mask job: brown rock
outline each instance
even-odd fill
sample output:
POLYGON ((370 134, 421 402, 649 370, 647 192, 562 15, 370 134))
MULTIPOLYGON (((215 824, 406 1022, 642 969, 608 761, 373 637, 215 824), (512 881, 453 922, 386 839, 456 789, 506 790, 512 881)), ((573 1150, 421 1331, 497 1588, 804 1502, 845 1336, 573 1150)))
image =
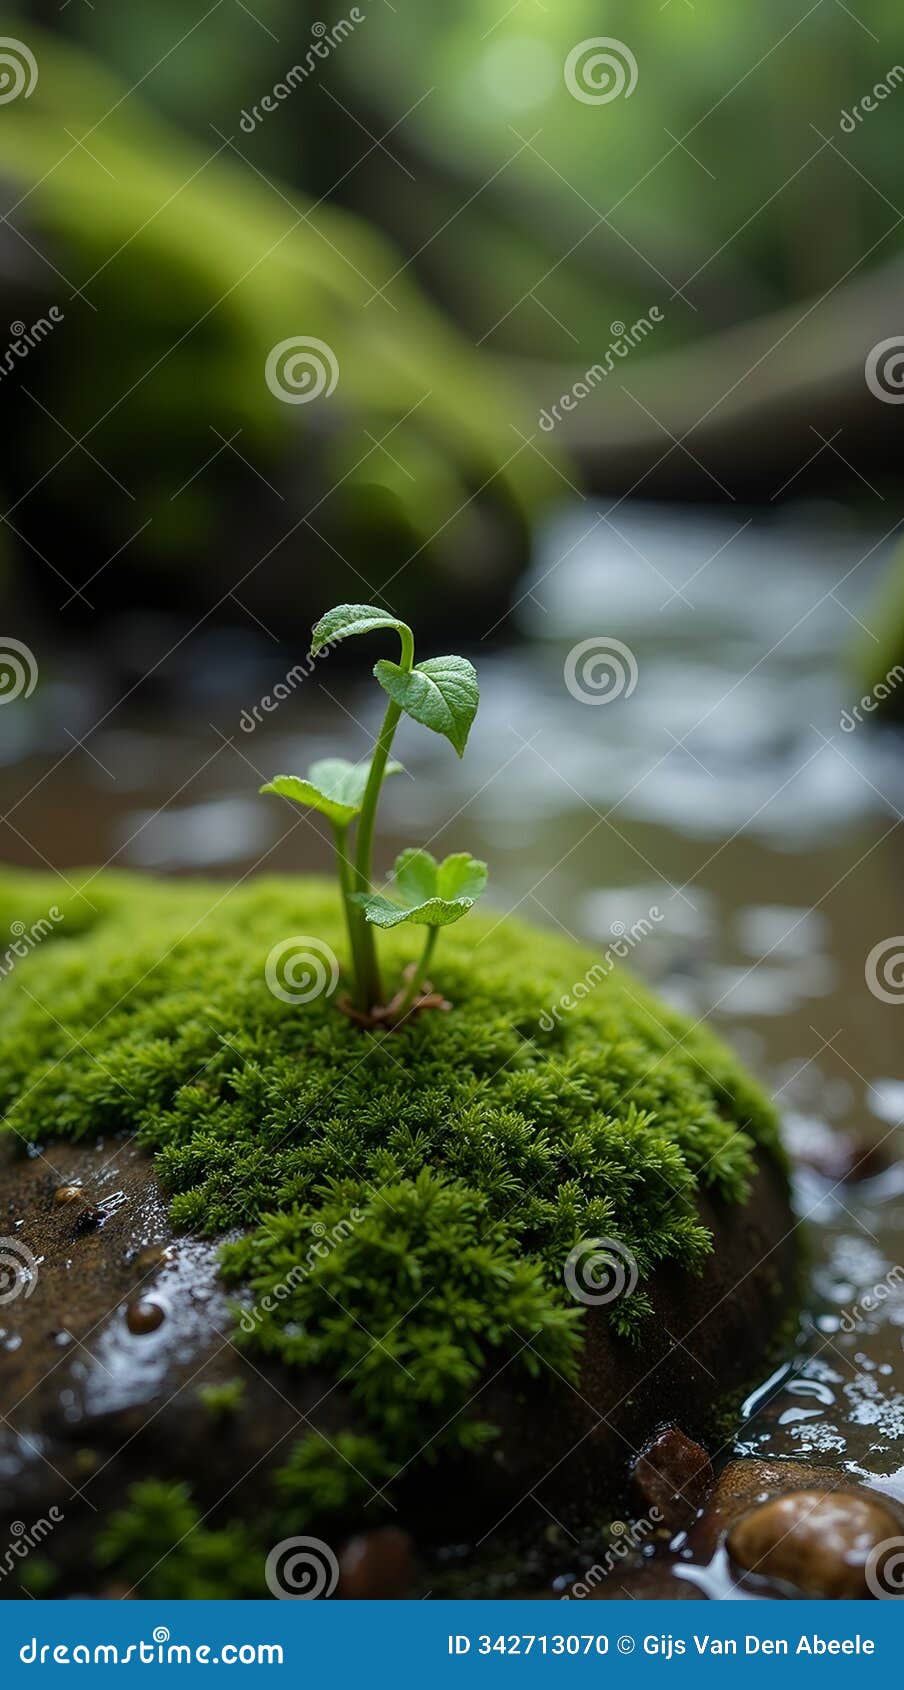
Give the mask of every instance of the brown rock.
POLYGON ((656 1436, 637 1459, 632 1476, 633 1501, 639 1513, 648 1515, 672 1533, 687 1525, 707 1499, 714 1482, 713 1468, 708 1453, 675 1426, 670 1426, 656 1436))
POLYGON ((142 1298, 130 1304, 127 1309, 127 1324, 130 1332, 137 1335, 152 1332, 162 1324, 166 1316, 166 1311, 160 1303, 150 1298, 142 1298))
POLYGON ((726 1541, 732 1562, 743 1575, 766 1579, 808 1596, 837 1599, 863 1598, 869 1594, 864 1571, 871 1551, 898 1532, 897 1520, 879 1503, 856 1492, 801 1490, 759 1504, 734 1524, 726 1541))
POLYGON ((386 1527, 351 1538, 340 1555, 340 1578, 338 1594, 343 1599, 399 1599, 408 1595, 414 1569, 412 1541, 406 1532, 394 1527, 386 1527))
POLYGON ((54 1202, 59 1205, 63 1205, 75 1202, 83 1202, 85 1195, 81 1187, 74 1185, 62 1185, 57 1188, 54 1194, 54 1202))

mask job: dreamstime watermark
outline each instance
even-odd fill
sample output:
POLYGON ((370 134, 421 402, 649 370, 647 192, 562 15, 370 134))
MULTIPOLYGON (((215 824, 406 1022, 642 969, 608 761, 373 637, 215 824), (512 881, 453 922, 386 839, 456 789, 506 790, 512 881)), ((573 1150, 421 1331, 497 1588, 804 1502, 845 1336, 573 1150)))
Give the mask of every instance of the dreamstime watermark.
POLYGON ((0 1241, 0 1306, 8 1305, 22 1294, 26 1299, 32 1295, 38 1280, 39 1258, 17 1237, 2 1237, 0 1241))
POLYGON ((864 1570, 865 1581, 873 1596, 878 1600, 904 1599, 904 1537, 893 1537, 878 1544, 870 1552, 864 1570))
POLYGON ((594 705, 607 704, 621 696, 630 697, 637 684, 639 671, 635 656, 626 644, 610 636, 594 635, 574 646, 567 655, 564 666, 564 678, 567 689, 573 698, 582 703, 594 705))
POLYGON ((620 1520, 613 1521, 609 1528, 611 1542, 601 1561, 593 1565, 562 1594, 560 1600, 579 1600, 591 1595, 595 1588, 614 1572, 633 1552, 640 1548, 646 1539, 664 1519, 660 1509, 653 1505, 648 1514, 629 1524, 620 1520))
POLYGON ((857 705, 852 706, 851 711, 843 710, 840 719, 841 730, 847 733, 853 732, 858 724, 862 724, 863 718, 862 712, 873 714, 881 703, 888 699, 904 679, 904 665, 898 664, 888 671, 884 679, 878 682, 871 693, 862 697, 857 705))
POLYGON ((0 636, 0 705, 7 704, 21 697, 29 698, 35 689, 39 673, 37 661, 31 649, 23 642, 11 636, 0 636))
POLYGON ((330 55, 365 19, 365 15, 357 5, 350 8, 349 16, 328 27, 324 22, 315 22, 311 27, 312 43, 301 61, 295 64, 260 102, 249 110, 243 110, 240 117, 240 128, 247 134, 253 133, 257 126, 309 78, 330 55))
POLYGON ((38 65, 32 50, 20 40, 12 37, 0 37, 0 104, 6 104, 20 97, 29 98, 33 92, 38 80, 38 65))
POLYGON ((283 680, 275 684, 272 693, 264 695, 250 710, 244 708, 239 719, 239 726, 243 732, 249 734, 254 731, 256 726, 261 725, 263 716, 274 713, 284 701, 291 697, 297 687, 312 674, 318 661, 335 648, 335 642, 321 647, 317 654, 310 654, 303 663, 296 664, 287 673, 283 680))
POLYGON ((842 131, 849 134, 854 132, 858 123, 862 122, 865 115, 874 112, 885 99, 889 97, 904 80, 904 66, 897 64, 886 74, 885 79, 876 84, 871 92, 867 94, 849 110, 844 110, 839 121, 839 126, 842 131))
POLYGON ((593 1307, 607 1305, 624 1295, 630 1296, 636 1288, 638 1277, 637 1262, 631 1251, 621 1241, 611 1238, 584 1238, 570 1251, 563 1268, 563 1276, 566 1287, 573 1298, 584 1305, 593 1307))
POLYGON ((48 1509, 48 1517, 42 1517, 27 1527, 21 1520, 14 1520, 9 1527, 11 1540, 5 1552, 0 1558, 0 1581, 16 1572, 19 1564, 53 1532, 54 1528, 64 1520, 65 1516, 59 1506, 53 1505, 48 1509))
POLYGON ((876 344, 870 351, 865 362, 865 379, 870 392, 884 403, 897 404, 904 403, 904 335, 898 334, 876 344))
POLYGON ((865 979, 870 991, 879 1001, 899 1005, 904 1004, 904 934, 881 939, 870 951, 865 963, 865 979))
POLYGON ((293 1291, 311 1275, 320 1261, 326 1259, 353 1231, 364 1218, 364 1212, 356 1208, 352 1208, 347 1219, 340 1220, 332 1229, 319 1222, 314 1222, 310 1229, 316 1240, 308 1250, 303 1261, 297 1262, 283 1279, 251 1308, 244 1311, 239 1322, 241 1330, 247 1335, 251 1335, 266 1317, 274 1313, 284 1301, 292 1295, 293 1291))
POLYGON ((617 962, 629 955, 632 949, 653 931, 653 926, 666 919, 658 906, 653 905, 646 916, 636 919, 629 928, 618 920, 609 929, 613 937, 600 960, 592 965, 581 978, 552 1005, 541 1014, 538 1024, 541 1031, 550 1032, 563 1016, 572 1012, 611 974, 617 962))
POLYGON ((328 1598, 335 1589, 339 1578, 338 1560, 333 1550, 322 1540, 311 1537, 299 1536, 283 1540, 270 1551, 265 1564, 265 1580, 272 1595, 279 1600, 311 1600, 328 1598))
POLYGON ((872 1290, 863 1293, 857 1303, 844 1310, 840 1320, 840 1330, 847 1334, 854 1333, 864 1316, 868 1316, 878 1311, 884 1303, 892 1299, 904 1283, 904 1266, 895 1265, 883 1279, 873 1286, 872 1290))
POLYGON ((329 397, 335 389, 339 378, 339 363, 333 350, 324 340, 311 336, 292 336, 276 344, 268 355, 265 368, 265 379, 270 392, 282 402, 290 404, 306 404, 322 396, 329 397))
POLYGON ((622 96, 629 98, 633 93, 638 81, 638 64, 632 50, 620 40, 610 37, 597 37, 584 40, 571 49, 564 64, 564 80, 569 93, 581 103, 596 105, 606 104, 622 96))
POLYGON ((55 905, 50 907, 46 917, 42 916, 29 927, 22 920, 14 920, 10 925, 11 942, 0 958, 0 977, 4 977, 12 973, 17 960, 22 960, 53 930, 54 926, 65 919, 62 911, 55 905))
POLYGON ((331 996, 336 989, 339 978, 339 962, 331 948, 323 940, 307 935, 293 935, 279 942, 270 949, 265 966, 265 977, 268 988, 272 994, 283 1002, 295 1005, 308 1003, 322 996, 331 996))
POLYGON ((0 381, 13 371, 17 361, 21 361, 47 337, 59 323, 64 320, 64 312, 55 305, 50 307, 46 317, 40 317, 28 327, 24 321, 17 319, 10 326, 10 333, 14 337, 0 355, 0 381))
POLYGON ((551 432, 563 420, 562 413, 572 412, 582 400, 588 397, 613 371, 616 359, 623 359, 652 332, 655 327, 664 320, 664 313, 659 306, 651 306, 646 315, 639 318, 628 327, 619 320, 610 325, 611 340, 602 360, 589 367, 570 389, 549 407, 542 410, 539 416, 539 427, 545 432, 551 432))

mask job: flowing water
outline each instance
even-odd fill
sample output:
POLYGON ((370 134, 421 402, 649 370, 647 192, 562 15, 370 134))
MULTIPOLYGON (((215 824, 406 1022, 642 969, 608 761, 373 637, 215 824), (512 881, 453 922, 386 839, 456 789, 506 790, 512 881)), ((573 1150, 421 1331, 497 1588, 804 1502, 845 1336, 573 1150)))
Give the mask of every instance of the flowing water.
MULTIPOLYGON (((899 1266, 904 1222, 904 990, 893 966, 883 974, 885 998, 870 990, 868 957, 884 940, 886 957, 904 954, 901 890, 904 735, 850 715, 862 689, 845 668, 845 652, 860 638, 887 543, 835 508, 770 515, 622 506, 609 515, 586 504, 564 510, 546 531, 510 615, 471 649, 480 669, 482 709, 463 765, 444 741, 403 724, 397 748, 409 774, 387 785, 380 822, 383 862, 411 839, 470 850, 490 860, 494 906, 629 954, 629 965, 694 1020, 709 1018, 777 1099, 798 1164, 795 1201, 809 1233, 813 1271, 796 1347, 747 1403, 733 1452, 826 1461, 904 1496, 904 1267, 899 1266), (851 1137, 867 1155, 854 1180, 840 1182, 839 1144, 851 1137), (620 641, 606 684, 620 694, 601 704, 598 647, 620 641)), ((331 854, 315 818, 288 829, 283 810, 256 797, 259 781, 328 753, 360 757, 379 724, 380 694, 327 657, 273 709, 259 703, 300 659, 262 631, 199 631, 119 706, 115 701, 174 641, 166 617, 129 623, 90 676, 65 652, 4 745, 1 791, 7 859, 36 867, 105 862, 160 873, 325 870, 331 854)))

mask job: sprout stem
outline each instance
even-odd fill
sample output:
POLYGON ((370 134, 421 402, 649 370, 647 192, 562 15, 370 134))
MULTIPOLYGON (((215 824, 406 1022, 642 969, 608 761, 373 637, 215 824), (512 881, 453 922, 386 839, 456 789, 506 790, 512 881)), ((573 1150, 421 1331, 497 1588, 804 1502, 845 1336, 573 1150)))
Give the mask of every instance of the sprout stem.
POLYGON ((406 1016, 412 1005, 421 985, 424 973, 429 965, 440 929, 434 926, 429 928, 420 958, 414 968, 395 1016, 395 1020, 401 1020, 406 1016))
MULTIPOLYGON (((402 713, 402 708, 391 700, 386 711, 374 753, 358 821, 355 866, 355 890, 366 894, 372 890, 371 879, 372 850, 377 804, 396 729, 402 713)), ((373 928, 361 917, 358 925, 360 957, 357 986, 358 1007, 366 1010, 379 1003, 381 998, 381 985, 373 928)), ((414 658, 414 641, 410 630, 404 626, 399 630, 401 642, 401 669, 410 673, 414 658)))

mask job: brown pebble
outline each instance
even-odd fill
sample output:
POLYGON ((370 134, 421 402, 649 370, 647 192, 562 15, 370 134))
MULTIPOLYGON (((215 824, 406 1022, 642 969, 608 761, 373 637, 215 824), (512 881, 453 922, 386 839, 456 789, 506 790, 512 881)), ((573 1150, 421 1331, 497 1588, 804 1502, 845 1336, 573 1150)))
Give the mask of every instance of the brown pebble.
POLYGON ((884 1541, 899 1534, 896 1519, 880 1504, 853 1492, 801 1490, 762 1503, 743 1516, 731 1529, 726 1543, 733 1562, 742 1573, 778 1583, 812 1597, 834 1599, 857 1599, 869 1594, 864 1570, 871 1551, 884 1541))
POLYGON ((410 1535, 395 1527, 385 1527, 352 1538, 345 1546, 339 1558, 340 1574, 339 1595, 346 1599, 399 1599, 408 1595, 413 1572, 413 1547, 410 1535))
POLYGON ((149 1298, 142 1298, 128 1305, 126 1318, 129 1331, 134 1334, 145 1334, 156 1330, 165 1319, 165 1311, 161 1304, 149 1298))
POLYGON ((54 1202, 58 1205, 63 1205, 71 1203, 84 1201, 84 1192, 81 1187, 74 1185, 64 1185, 57 1188, 54 1194, 54 1202))
POLYGON ((706 1451, 675 1426, 671 1426, 656 1436, 636 1461, 632 1477, 633 1502, 640 1513, 651 1515, 656 1522, 672 1533, 687 1525, 706 1501, 714 1482, 712 1464, 706 1451))

